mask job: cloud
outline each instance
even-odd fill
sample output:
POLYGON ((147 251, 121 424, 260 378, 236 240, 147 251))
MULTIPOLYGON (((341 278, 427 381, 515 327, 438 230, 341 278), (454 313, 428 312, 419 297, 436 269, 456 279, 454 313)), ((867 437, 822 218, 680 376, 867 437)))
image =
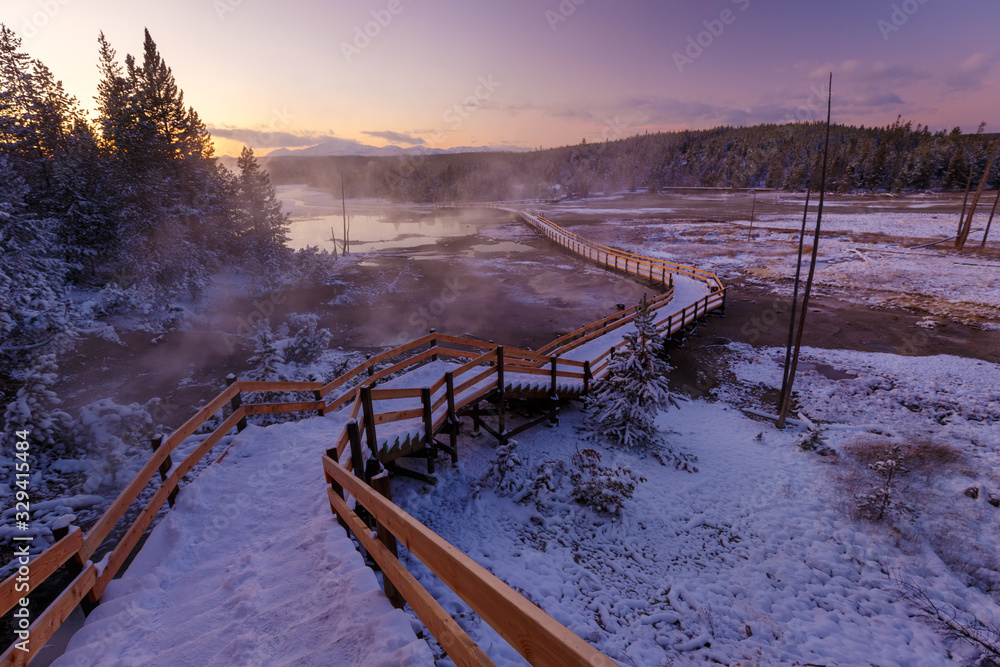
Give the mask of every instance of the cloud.
POLYGON ((414 145, 424 145, 427 143, 424 139, 408 134, 386 130, 384 131, 363 131, 362 134, 375 137, 381 138, 393 143, 404 143, 414 145))
POLYGON ((992 59, 985 53, 979 52, 964 60, 946 74, 945 83, 951 91, 976 91, 982 88, 984 80, 989 73, 993 63, 992 59))
POLYGON ((293 133, 263 129, 256 130, 247 128, 231 127, 224 126, 220 127, 210 126, 208 128, 210 134, 215 137, 225 138, 240 142, 253 148, 300 147, 310 146, 335 139, 332 134, 303 133, 293 133))

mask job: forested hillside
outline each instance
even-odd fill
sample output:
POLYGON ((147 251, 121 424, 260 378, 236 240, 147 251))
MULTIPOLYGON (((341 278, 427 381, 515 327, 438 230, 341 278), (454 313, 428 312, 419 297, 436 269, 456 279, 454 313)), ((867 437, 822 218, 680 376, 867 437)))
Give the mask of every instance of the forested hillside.
MULTIPOLYGON (((302 183, 339 188, 341 171, 346 177, 350 196, 378 196, 400 201, 446 201, 452 199, 504 199, 546 197, 559 193, 583 197, 595 192, 647 189, 654 192, 667 187, 726 187, 804 190, 811 181, 817 186, 825 125, 817 122, 745 127, 722 127, 709 130, 646 134, 617 140, 522 153, 506 153, 360 158, 326 157, 275 157, 265 161, 276 183, 302 183)), ((838 192, 863 192, 966 189, 971 170, 974 185, 989 158, 987 147, 998 135, 962 134, 960 128, 936 132, 898 119, 886 127, 871 128, 834 125, 831 136, 829 187, 838 192)), ((996 187, 1000 175, 995 168, 988 187, 996 187)))
POLYGON ((64 416, 54 409, 58 402, 48 389, 58 375, 57 360, 85 330, 100 330, 99 319, 116 312, 147 315, 180 299, 195 299, 218 271, 243 274, 248 284, 265 286, 278 278, 279 270, 297 263, 285 244, 288 220, 250 149, 245 149, 233 172, 220 166, 212 156, 211 138, 195 110, 184 105, 184 96, 147 30, 141 57, 126 56, 122 62, 102 34, 96 47, 100 76, 97 117, 92 122, 45 65, 21 51, 21 42, 14 32, 0 24, 0 406, 7 405, 0 433, 11 424, 37 422, 40 442, 54 441, 64 416))

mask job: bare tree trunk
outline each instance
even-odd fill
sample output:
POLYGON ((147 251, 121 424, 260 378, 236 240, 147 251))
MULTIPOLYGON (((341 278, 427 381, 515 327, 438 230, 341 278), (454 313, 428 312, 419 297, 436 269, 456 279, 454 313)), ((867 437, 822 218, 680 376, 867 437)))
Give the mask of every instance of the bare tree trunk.
POLYGON ((788 381, 776 424, 779 429, 783 429, 790 406, 792 391, 798 360, 800 353, 804 328, 817 260, 826 182, 832 107, 832 71, 829 78, 828 111, 822 171, 821 176, 817 221, 815 228, 810 267, 804 291, 803 300, 795 346, 788 374, 788 381))
POLYGON ((997 142, 994 152, 987 163, 982 177, 965 220, 960 228, 958 237, 956 241, 956 249, 961 250, 963 249, 969 233, 970 233, 974 215, 979 202, 990 174, 992 166, 1000 154, 1000 142, 997 142))
POLYGON ((991 212, 984 234, 983 238, 981 242, 980 248, 986 247, 985 246, 987 239, 997 207, 998 202, 1000 202, 1000 188, 998 188, 998 193, 993 206, 991 212))

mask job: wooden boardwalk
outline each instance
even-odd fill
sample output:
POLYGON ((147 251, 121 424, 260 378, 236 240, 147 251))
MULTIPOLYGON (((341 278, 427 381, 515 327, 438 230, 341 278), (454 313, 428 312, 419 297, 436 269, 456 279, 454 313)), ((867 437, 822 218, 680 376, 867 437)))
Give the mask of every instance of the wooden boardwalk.
MULTIPOLYGON (((458 665, 491 664, 484 654, 395 558, 396 540, 400 540, 533 665, 613 664, 610 660, 391 503, 385 469, 415 474, 433 482, 434 461, 442 449, 457 461, 457 434, 463 414, 471 416, 474 428, 486 430, 501 441, 545 419, 553 419, 558 401, 582 396, 607 374, 611 355, 622 345, 635 311, 625 310, 576 330, 533 352, 435 332, 373 357, 331 382, 248 382, 230 378, 228 387, 168 437, 153 440, 153 455, 105 513, 85 534, 71 525, 56 536, 57 543, 31 561, 31 592, 60 567, 69 568, 71 581, 30 627, 32 651, 26 653, 11 646, 0 658, 0 666, 25 665, 80 602, 87 608, 97 603, 111 580, 119 573, 164 503, 173 504, 183 477, 231 431, 242 431, 249 415, 287 413, 329 415, 331 427, 340 431, 322 460, 330 505, 340 524, 352 532, 383 571, 387 595, 398 605, 405 599, 458 665), (504 402, 514 398, 539 400, 543 407, 541 417, 508 429, 504 402), (218 427, 181 461, 172 461, 173 450, 219 412, 224 417, 218 427), (288 403, 246 404, 243 396, 259 392, 286 392, 299 398, 288 403), (419 457, 427 461, 427 475, 396 465, 403 457, 419 457), (117 542, 106 545, 113 530, 129 510, 135 518, 117 542), (150 500, 136 508, 142 490, 157 476, 160 484, 150 500), (100 549, 105 555, 99 568, 92 559, 100 549), (373 526, 379 539, 370 537, 373 526)), ((651 283, 663 291, 651 300, 658 327, 667 339, 683 336, 713 312, 724 312, 726 291, 713 273, 600 245, 563 229, 537 212, 488 204, 511 211, 561 247, 603 266, 651 283)), ((14 576, 0 584, 0 614, 11 612, 24 594, 14 576)))

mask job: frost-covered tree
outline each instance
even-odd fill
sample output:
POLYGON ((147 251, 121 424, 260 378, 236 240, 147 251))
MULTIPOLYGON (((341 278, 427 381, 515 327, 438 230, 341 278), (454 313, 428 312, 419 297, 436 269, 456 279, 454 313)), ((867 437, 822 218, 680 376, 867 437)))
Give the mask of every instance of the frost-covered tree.
POLYGON ((659 433, 654 423, 659 410, 666 406, 669 395, 665 374, 667 370, 666 364, 657 356, 662 344, 662 338, 656 328, 653 313, 644 295, 642 302, 636 307, 631 329, 625 336, 625 345, 610 361, 608 374, 596 388, 588 406, 588 416, 594 431, 618 445, 630 448, 646 447, 659 441, 659 433))
POLYGON ((318 328, 319 316, 315 314, 293 314, 289 316, 289 324, 297 330, 285 347, 284 352, 284 358, 288 362, 300 365, 314 364, 328 348, 332 337, 330 330, 326 328, 318 328))
POLYGON ((239 238, 239 249, 264 272, 272 272, 282 261, 288 236, 289 215, 282 212, 282 205, 276 196, 267 172, 260 168, 251 148, 244 146, 237 162, 238 172, 235 176, 231 210, 235 220, 234 226, 239 238))
POLYGON ((20 386, 14 399, 6 406, 2 436, 6 442, 13 442, 13 432, 24 429, 30 432, 31 441, 37 446, 36 455, 41 454, 48 456, 59 453, 65 453, 71 446, 69 431, 72 418, 58 407, 61 402, 50 388, 58 380, 58 370, 54 355, 49 354, 36 357, 30 366, 16 373, 20 386))

